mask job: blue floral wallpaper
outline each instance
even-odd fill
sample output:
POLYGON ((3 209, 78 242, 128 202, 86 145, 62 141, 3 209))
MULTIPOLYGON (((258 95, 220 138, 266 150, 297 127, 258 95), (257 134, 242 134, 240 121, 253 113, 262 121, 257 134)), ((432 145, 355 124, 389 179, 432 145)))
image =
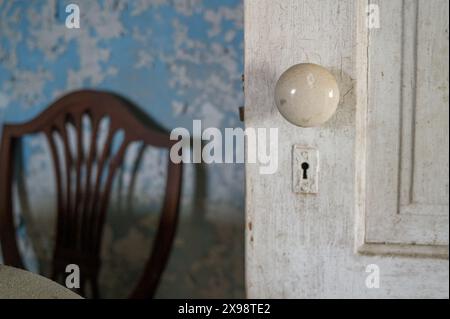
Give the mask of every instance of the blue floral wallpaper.
MULTIPOLYGON (((201 119, 203 127, 239 127, 238 108, 243 102, 241 75, 243 71, 243 8, 240 0, 100 0, 56 1, 0 0, 0 123, 26 121, 40 113, 48 104, 65 93, 82 88, 92 88, 113 91, 133 101, 168 130, 181 126, 192 130, 192 119, 201 119), (67 14, 65 8, 69 3, 77 3, 80 9, 80 29, 68 29, 65 25, 67 14)), ((156 297, 191 298, 212 297, 231 298, 244 296, 244 172, 242 164, 210 164, 200 173, 189 163, 185 170, 181 217, 173 252, 156 297)), ((164 155, 150 149, 145 153, 131 202, 127 202, 120 185, 131 182, 128 167, 136 155, 137 147, 130 147, 121 173, 117 181, 105 231, 102 252, 104 264, 100 286, 104 297, 125 297, 135 281, 152 243, 160 197, 164 178, 164 155)), ((16 209, 21 248, 29 270, 48 273, 55 209, 54 180, 47 146, 43 137, 35 136, 25 139, 23 149, 25 182, 16 184, 16 209)))

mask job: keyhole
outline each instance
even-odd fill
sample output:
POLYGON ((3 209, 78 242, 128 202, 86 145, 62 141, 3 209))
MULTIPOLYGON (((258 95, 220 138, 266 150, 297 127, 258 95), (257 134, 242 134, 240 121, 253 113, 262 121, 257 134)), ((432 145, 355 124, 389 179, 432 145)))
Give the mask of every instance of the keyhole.
POLYGON ((303 174, 302 178, 305 179, 309 178, 307 176, 307 171, 309 167, 309 164, 305 162, 304 161, 301 165, 302 171, 303 169, 303 174))

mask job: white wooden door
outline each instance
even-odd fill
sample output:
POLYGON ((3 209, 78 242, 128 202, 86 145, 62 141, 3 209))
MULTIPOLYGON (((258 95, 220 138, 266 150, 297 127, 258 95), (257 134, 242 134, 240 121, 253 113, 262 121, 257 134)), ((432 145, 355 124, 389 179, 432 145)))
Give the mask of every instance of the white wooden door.
POLYGON ((247 296, 254 298, 449 298, 448 231, 449 171, 448 0, 245 0, 245 127, 278 128, 278 171, 271 175, 261 175, 256 164, 246 164, 246 276, 247 296), (288 67, 301 62, 317 63, 329 69, 337 78, 341 93, 339 109, 329 122, 317 128, 299 128, 286 121, 277 110, 274 102, 273 89, 278 78, 288 67), (319 192, 315 194, 300 194, 292 192, 292 150, 295 144, 315 148, 319 151, 319 192))

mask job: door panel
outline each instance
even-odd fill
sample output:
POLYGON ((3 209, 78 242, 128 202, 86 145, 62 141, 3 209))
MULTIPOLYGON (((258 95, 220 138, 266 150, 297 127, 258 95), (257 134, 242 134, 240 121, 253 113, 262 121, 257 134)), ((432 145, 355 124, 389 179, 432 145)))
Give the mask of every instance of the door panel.
POLYGON ((448 1, 442 0, 423 1, 419 0, 405 1, 378 1, 381 26, 360 31, 368 35, 367 46, 367 97, 367 110, 359 133, 367 137, 358 146, 360 155, 365 152, 366 160, 360 176, 365 175, 365 193, 360 195, 365 204, 361 209, 363 216, 362 230, 365 234, 359 252, 374 252, 428 255, 439 257, 448 257, 448 174, 449 156, 448 147, 443 146, 449 144, 448 69, 445 65, 448 58, 448 1))

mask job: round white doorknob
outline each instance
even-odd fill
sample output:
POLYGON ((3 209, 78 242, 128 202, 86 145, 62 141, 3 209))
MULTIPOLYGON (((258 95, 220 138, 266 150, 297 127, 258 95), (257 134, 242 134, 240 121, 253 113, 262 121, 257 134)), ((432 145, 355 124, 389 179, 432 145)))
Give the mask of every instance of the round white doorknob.
POLYGON ((321 125, 331 118, 335 112, 339 102, 339 89, 335 77, 326 69, 320 65, 308 63, 302 63, 293 66, 286 70, 280 77, 277 82, 275 89, 275 100, 279 111, 285 119, 295 125, 303 127, 311 127, 321 125))

